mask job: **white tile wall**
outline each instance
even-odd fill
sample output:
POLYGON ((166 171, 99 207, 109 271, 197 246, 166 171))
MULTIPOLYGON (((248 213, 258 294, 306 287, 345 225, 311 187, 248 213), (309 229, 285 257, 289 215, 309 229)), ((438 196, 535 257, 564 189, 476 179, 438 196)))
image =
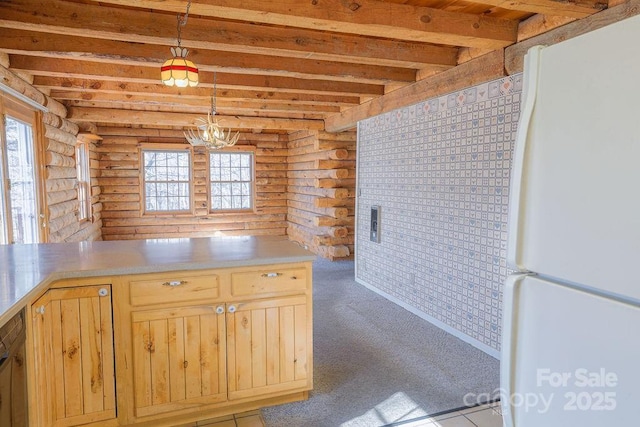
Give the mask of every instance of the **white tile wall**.
POLYGON ((506 276, 506 228, 509 186, 509 169, 519 110, 523 75, 519 74, 483 84, 365 120, 358 124, 358 211, 356 229, 356 278, 468 336, 470 340, 500 351, 502 284, 506 276), (370 209, 372 205, 381 205, 380 244, 369 241, 370 209))

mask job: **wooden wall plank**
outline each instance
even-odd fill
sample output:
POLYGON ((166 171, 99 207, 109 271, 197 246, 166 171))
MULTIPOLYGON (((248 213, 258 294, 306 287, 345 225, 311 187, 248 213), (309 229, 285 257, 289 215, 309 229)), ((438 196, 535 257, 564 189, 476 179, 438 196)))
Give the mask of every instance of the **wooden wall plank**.
MULTIPOLYGON (((66 107, 44 94, 34 87, 3 66, 0 66, 0 75, 4 84, 46 107, 48 111, 42 114, 42 141, 44 152, 43 161, 45 166, 43 179, 44 199, 46 203, 44 210, 47 217, 49 233, 47 237, 49 242, 92 240, 100 239, 101 222, 98 220, 86 221, 81 224, 75 214, 78 210, 77 193, 77 176, 75 154, 75 149, 79 127, 65 118, 67 114, 66 107)), ((90 144, 90 154, 96 145, 90 144)))
POLYGON ((338 134, 329 134, 325 132, 309 131, 299 131, 289 135, 289 156, 287 166, 288 186, 286 196, 288 200, 288 225, 287 233, 290 239, 298 242, 311 251, 321 256, 333 259, 352 256, 352 252, 344 243, 353 244, 353 233, 354 217, 349 215, 349 209, 354 206, 355 180, 346 179, 355 169, 355 161, 346 159, 355 159, 355 148, 356 136, 355 132, 345 132, 338 134))
MULTIPOLYGON (((102 236, 105 240, 165 237, 197 237, 234 234, 257 235, 285 235, 287 202, 286 197, 286 143, 278 143, 278 134, 242 134, 243 140, 239 143, 256 151, 255 213, 216 214, 209 213, 207 181, 207 151, 199 149, 193 150, 194 184, 193 195, 194 213, 183 215, 141 215, 141 194, 139 149, 149 142, 149 129, 139 129, 140 135, 136 136, 135 128, 124 131, 109 130, 97 148, 100 171, 97 181, 102 189, 99 198, 103 205, 101 216, 103 220, 102 236), (120 136, 116 132, 126 134, 120 136)), ((174 139, 175 147, 184 147, 186 140, 174 139)))

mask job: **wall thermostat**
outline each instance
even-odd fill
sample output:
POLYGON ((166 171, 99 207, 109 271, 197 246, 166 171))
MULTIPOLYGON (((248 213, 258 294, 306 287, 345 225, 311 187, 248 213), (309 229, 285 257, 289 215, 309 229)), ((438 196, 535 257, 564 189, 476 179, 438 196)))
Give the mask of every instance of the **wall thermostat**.
POLYGON ((380 210, 380 206, 371 206, 370 230, 370 240, 373 242, 380 243, 380 216, 381 212, 380 210))

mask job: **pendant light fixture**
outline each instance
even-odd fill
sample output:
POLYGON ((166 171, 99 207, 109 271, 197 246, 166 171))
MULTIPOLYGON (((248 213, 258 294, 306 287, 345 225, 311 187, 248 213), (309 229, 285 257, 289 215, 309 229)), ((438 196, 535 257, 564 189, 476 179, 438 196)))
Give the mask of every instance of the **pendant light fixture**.
POLYGON ((189 0, 187 6, 185 16, 177 15, 177 47, 171 47, 173 58, 168 59, 161 67, 161 80, 165 85, 170 86, 186 87, 188 86, 193 87, 198 85, 198 69, 192 61, 185 59, 188 53, 188 49, 181 47, 181 29, 186 25, 191 4, 191 0, 189 0))
POLYGON ((197 125, 196 129, 190 129, 184 133, 187 140, 192 146, 204 146, 208 149, 219 149, 232 146, 236 144, 239 138, 239 131, 232 135, 231 130, 222 128, 215 119, 216 111, 216 94, 217 90, 216 83, 216 74, 214 71, 214 85, 213 94, 211 97, 211 110, 208 114, 206 119, 201 117, 196 120, 197 125))

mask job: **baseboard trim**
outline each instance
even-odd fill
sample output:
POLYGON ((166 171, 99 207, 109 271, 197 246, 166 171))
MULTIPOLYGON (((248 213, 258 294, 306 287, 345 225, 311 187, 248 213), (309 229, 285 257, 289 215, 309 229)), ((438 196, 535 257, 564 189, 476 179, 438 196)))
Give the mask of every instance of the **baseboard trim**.
POLYGON ((363 286, 387 299, 392 302, 400 306, 414 314, 440 328, 491 356, 499 360, 500 360, 500 352, 474 338, 467 335, 457 330, 437 319, 397 298, 362 280, 356 277, 355 276, 355 281, 363 286))

